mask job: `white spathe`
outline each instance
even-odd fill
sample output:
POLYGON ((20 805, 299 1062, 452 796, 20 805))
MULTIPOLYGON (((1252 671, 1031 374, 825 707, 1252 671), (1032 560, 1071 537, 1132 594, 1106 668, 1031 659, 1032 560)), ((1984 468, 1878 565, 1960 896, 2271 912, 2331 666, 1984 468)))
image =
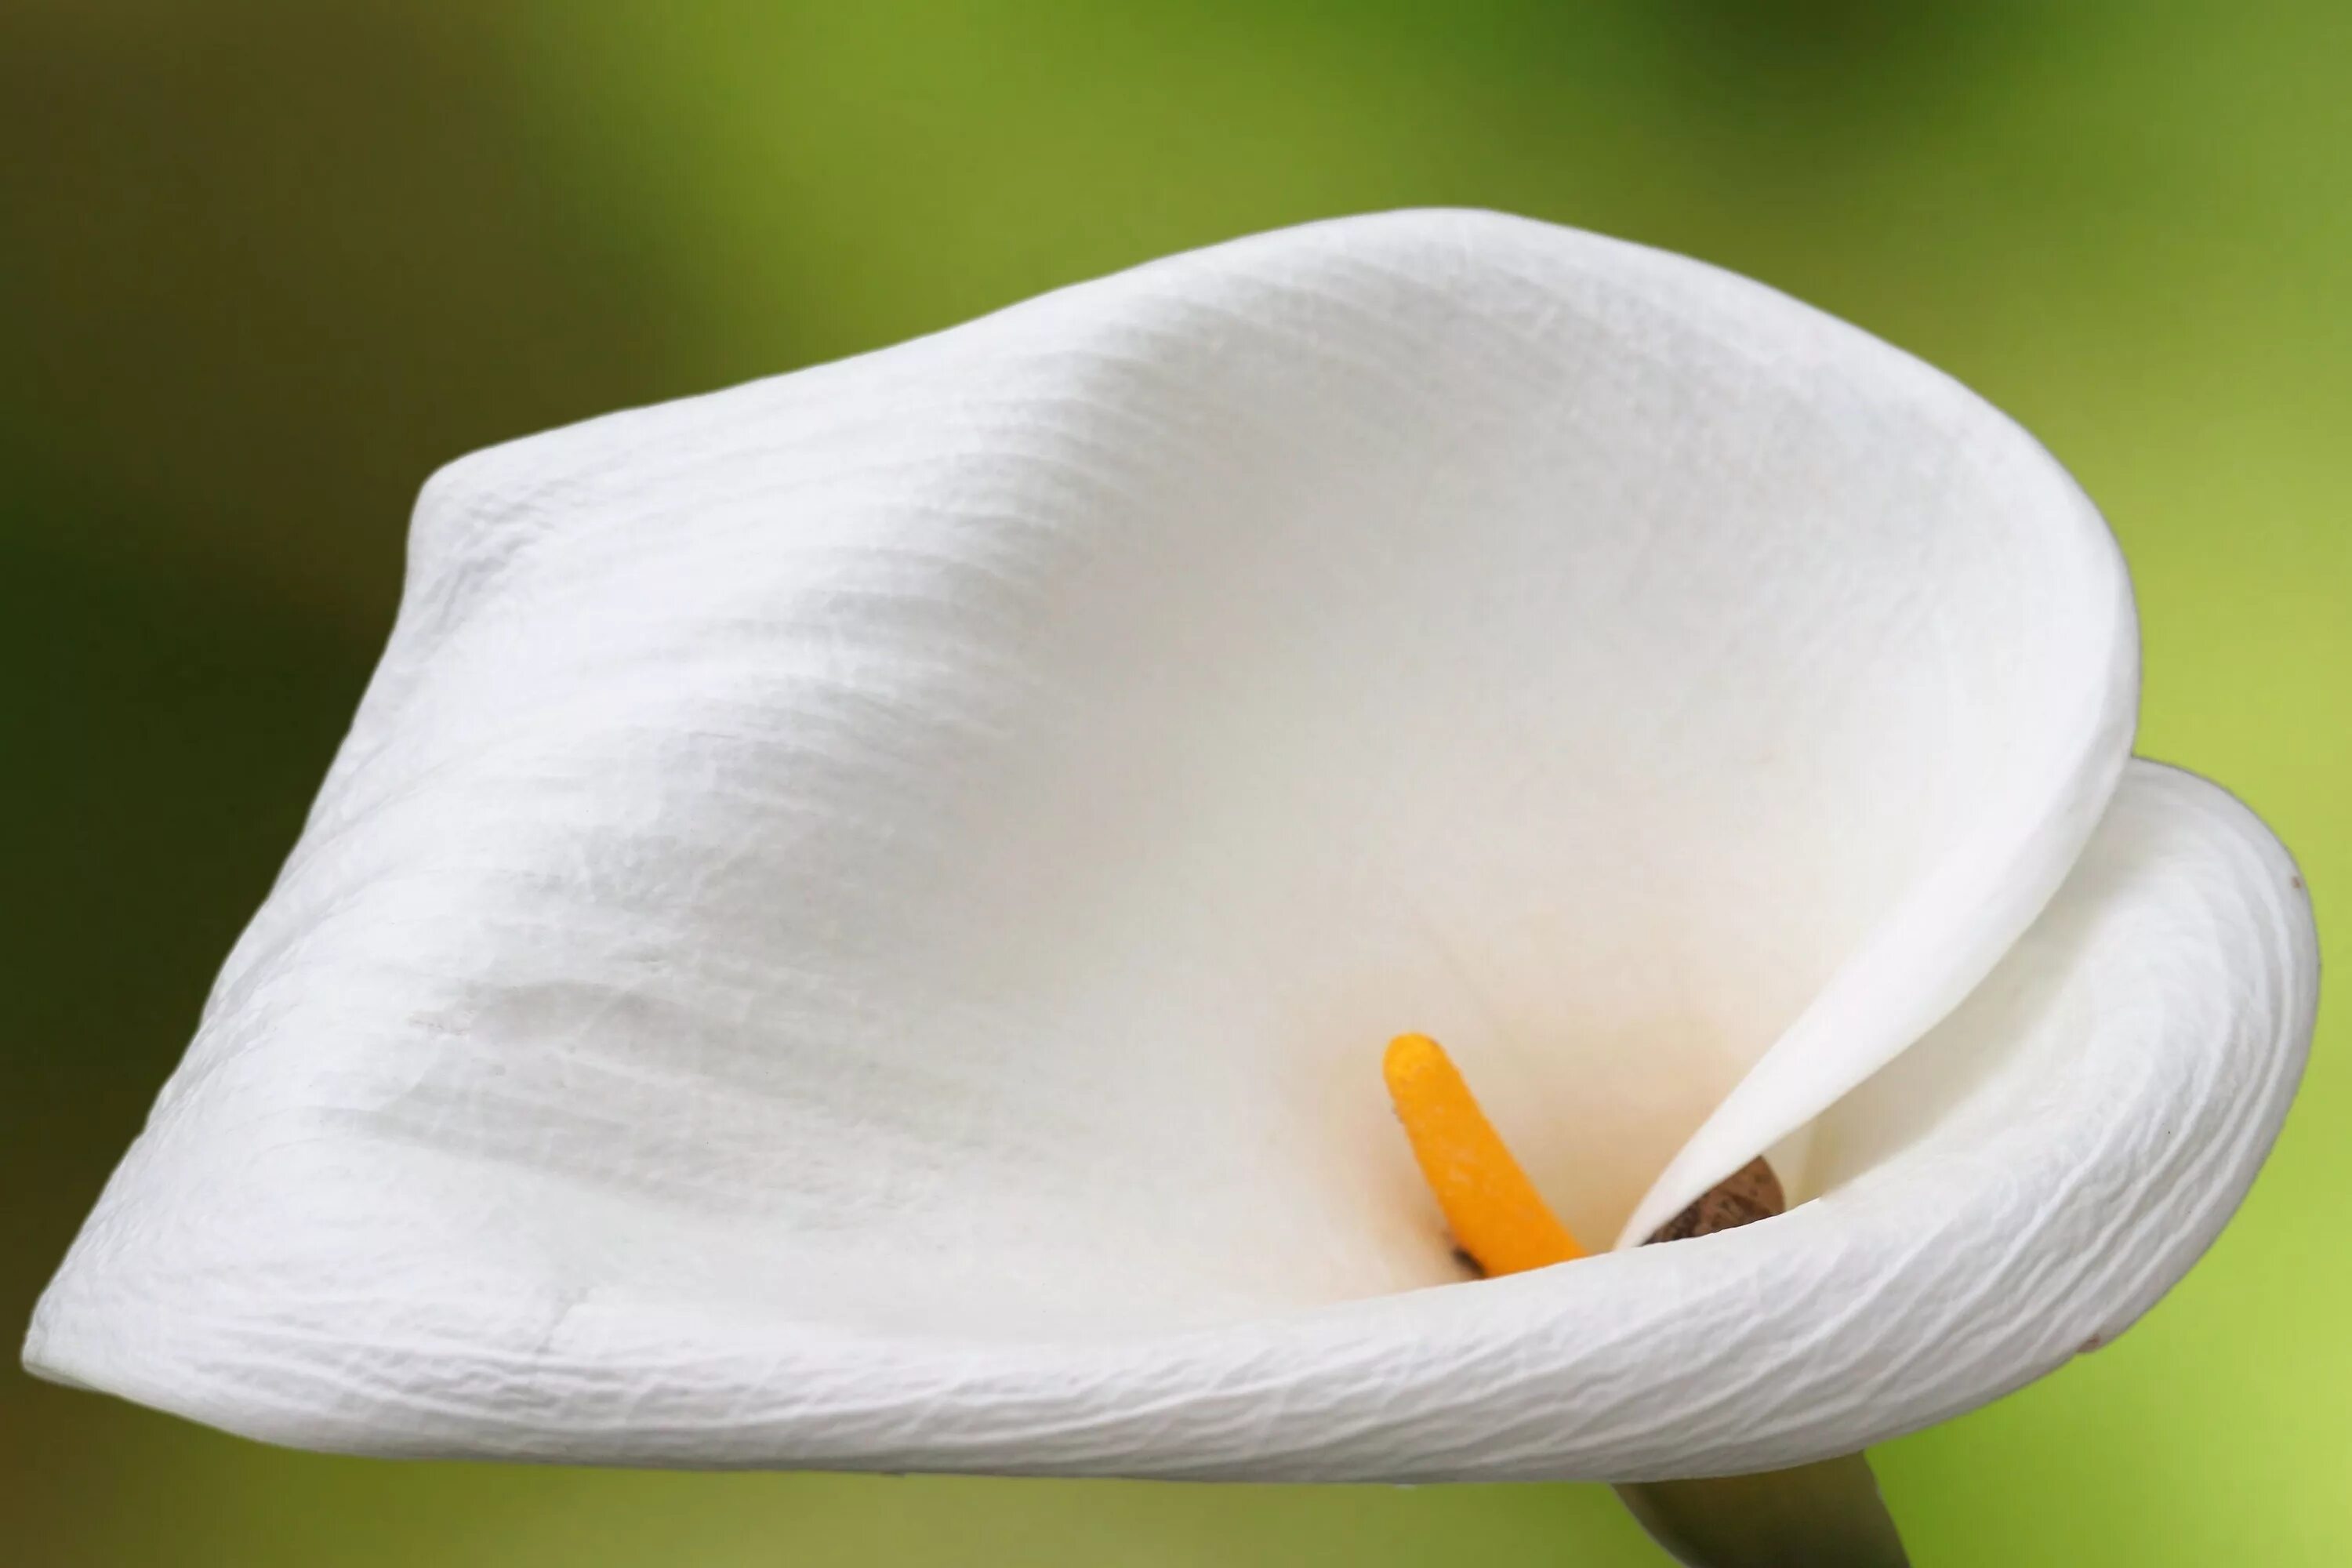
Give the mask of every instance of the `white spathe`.
POLYGON ((2097 513, 2030 437, 1937 371, 1758 284, 1655 251, 1496 215, 1415 212, 1296 228, 1160 262, 861 359, 534 437, 453 464, 419 500, 402 619, 299 847, 224 972, 194 1043, 37 1311, 27 1365, 259 1437, 353 1451, 664 1463, 1380 1479, 1687 1474, 1770 1468, 1847 1450, 1992 1398, 2128 1324, 2192 1263, 2242 1197, 2285 1112, 2308 1041, 2317 966, 2307 904, 2284 850, 2219 789, 2128 757, 2137 655, 2127 579, 2097 513), (1381 1091, 1381 1048, 1408 1028, 1443 1038, 1562 1215, 1588 1239, 1635 1238, 1761 1149, 1779 1149, 1801 1208, 1740 1232, 1465 1284, 1381 1091))

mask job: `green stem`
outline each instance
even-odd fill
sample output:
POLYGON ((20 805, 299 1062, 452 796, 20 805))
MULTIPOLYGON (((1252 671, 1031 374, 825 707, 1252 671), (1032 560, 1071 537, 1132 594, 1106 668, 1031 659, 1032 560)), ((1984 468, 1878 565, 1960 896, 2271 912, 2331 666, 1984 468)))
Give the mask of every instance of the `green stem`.
POLYGON ((1686 1568, 1907 1568, 1908 1559, 1864 1455, 1855 1454, 1789 1469, 1733 1477, 1621 1484, 1614 1489, 1655 1542, 1686 1568))

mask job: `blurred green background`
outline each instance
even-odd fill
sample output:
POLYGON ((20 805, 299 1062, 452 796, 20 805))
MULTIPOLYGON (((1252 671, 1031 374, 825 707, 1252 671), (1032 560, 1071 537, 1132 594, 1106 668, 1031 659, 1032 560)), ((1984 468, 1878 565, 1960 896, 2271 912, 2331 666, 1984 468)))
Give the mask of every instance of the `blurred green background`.
MULTIPOLYGON (((869 348, 1152 255, 1309 217, 1416 203, 1492 205, 1697 253, 1829 308, 1951 370, 2038 431, 2109 511, 2138 580, 2147 654, 2143 751, 2220 777, 2260 809, 2304 860, 2334 963, 2352 956, 2352 528, 2345 516, 2352 403, 2352 6, 2210 4, 1290 0, 777 3, 6 0, 0 28, 0 857, 1 1321, 18 1325, 182 1047, 214 969, 289 845, 394 607, 407 501, 438 462, 501 437, 869 348)), ((612 1473, 369 1463, 275 1451, 0 1372, 0 1559, 30 1564, 1658 1564, 1605 1489, 1577 1487, 1348 1489, 612 1473)), ((1922 1565, 2352 1562, 2351 1091, 2341 1015, 2325 1017, 2305 1093, 2253 1199, 2200 1269, 2125 1341, 1989 1409, 1878 1450, 1879 1471, 1922 1565)))

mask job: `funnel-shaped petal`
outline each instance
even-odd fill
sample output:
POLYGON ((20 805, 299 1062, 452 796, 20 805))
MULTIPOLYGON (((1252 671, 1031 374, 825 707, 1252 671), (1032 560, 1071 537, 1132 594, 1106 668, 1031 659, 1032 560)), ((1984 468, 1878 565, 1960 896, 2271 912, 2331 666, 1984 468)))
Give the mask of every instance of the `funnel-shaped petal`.
POLYGON ((1489 215, 1411 214, 1294 229, 1139 268, 872 356, 541 436, 463 460, 426 488, 400 626, 299 848, 224 973, 194 1045, 43 1304, 26 1353, 34 1368, 278 1440, 352 1449, 646 1461, 1328 1477, 1644 1475, 1770 1467, 1840 1451, 1997 1394, 2130 1320, 2191 1261, 2242 1192, 2281 1115, 2309 1026, 2312 941, 2284 855, 2218 791, 2141 767, 2100 826, 2128 751, 2137 654, 2129 594, 2112 540, 2063 470, 2002 416, 1918 362, 1753 283, 1643 248, 1489 215), (1583 1237, 1636 1237, 1769 1145, 1802 1207, 1742 1231, 1442 1290, 1458 1272, 1381 1087, 1381 1045, 1404 1029, 1444 1037, 1553 1207, 1583 1237))

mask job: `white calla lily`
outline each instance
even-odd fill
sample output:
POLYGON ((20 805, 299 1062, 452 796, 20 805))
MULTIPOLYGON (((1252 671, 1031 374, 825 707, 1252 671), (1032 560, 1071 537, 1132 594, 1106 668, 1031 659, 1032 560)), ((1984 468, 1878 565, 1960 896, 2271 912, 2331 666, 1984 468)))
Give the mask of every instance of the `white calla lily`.
POLYGON ((550 433, 465 458, 425 489, 400 624, 298 849, 224 972, 195 1042, 38 1310, 31 1368, 277 1442, 363 1452, 647 1463, 1281 1479, 1640 1478, 1769 1469, 1846 1452, 1998 1396, 2127 1326, 2194 1262, 2247 1189, 2291 1099, 2310 1031, 2317 958, 2306 904, 2285 852, 2220 789, 2129 757, 2137 655, 2126 574, 2103 522, 2058 465, 1995 410, 1909 356, 1748 280, 1644 248, 1489 214, 1412 213, 1307 226, 1171 258, 865 358, 550 433), (1381 1090, 1381 1047, 1404 1029, 1443 1037, 1561 1217, 1615 1252, 1467 1284, 1381 1090), (1796 1206, 1739 1231, 1647 1248, 1626 1246, 1768 1148, 1796 1206))

